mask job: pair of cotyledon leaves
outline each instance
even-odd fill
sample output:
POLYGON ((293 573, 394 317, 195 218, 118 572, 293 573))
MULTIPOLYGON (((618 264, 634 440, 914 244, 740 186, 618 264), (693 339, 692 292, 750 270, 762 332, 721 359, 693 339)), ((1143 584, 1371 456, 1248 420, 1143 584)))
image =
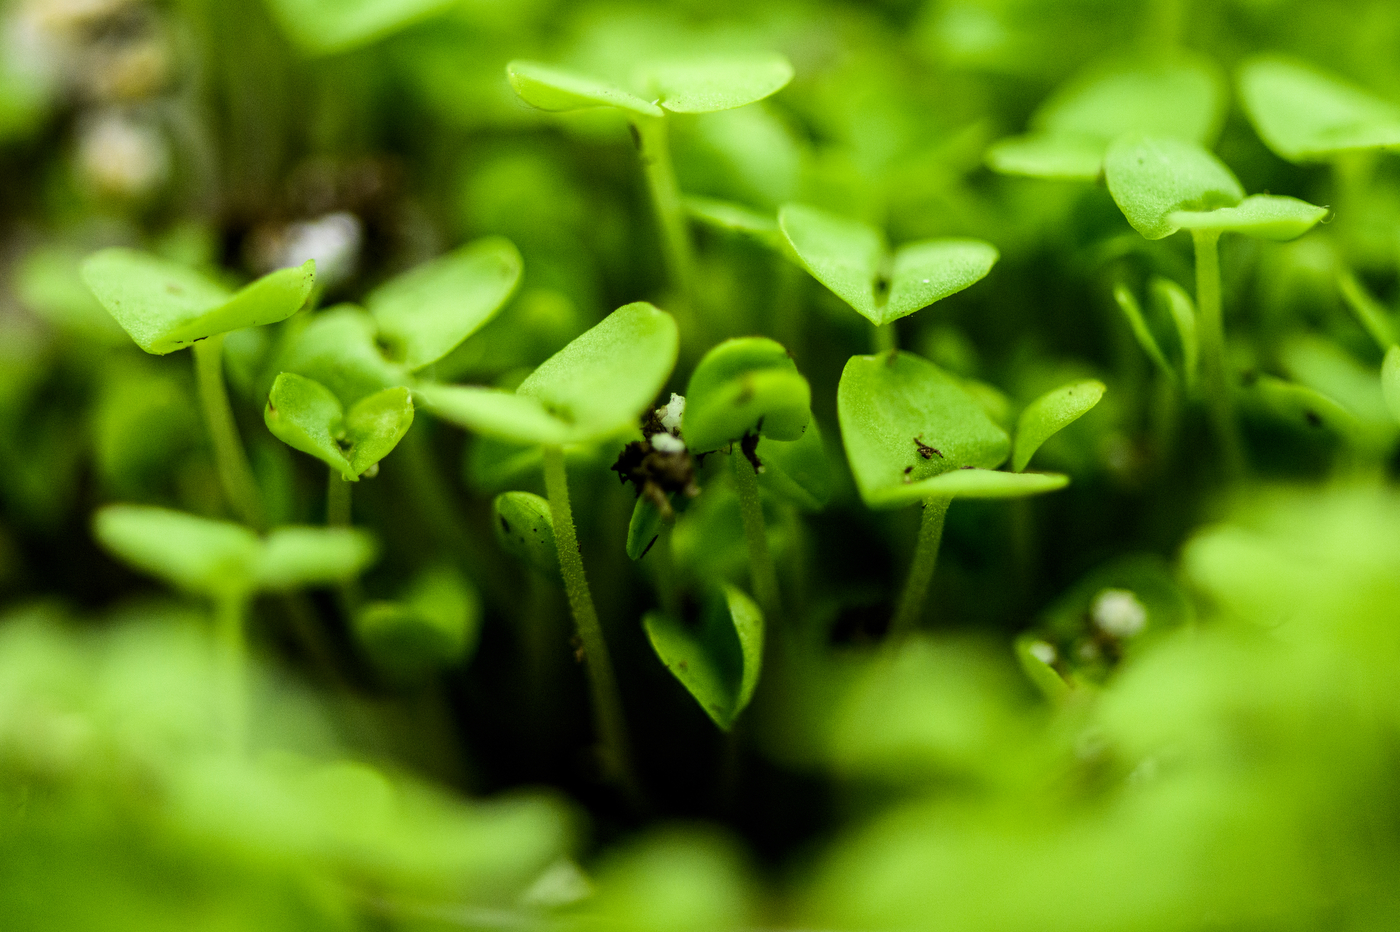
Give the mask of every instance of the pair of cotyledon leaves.
POLYGON ((1122 134, 1137 132, 1209 145, 1218 132, 1224 116, 1225 86, 1219 71, 1210 62, 1195 56, 1183 55, 1150 63, 1116 61, 1096 66, 1071 80, 1047 99, 1030 119, 1030 133, 997 141, 987 152, 986 162, 1000 173, 1052 179, 1094 181, 1100 174, 1108 145, 1122 134))
POLYGON ((850 358, 838 386, 838 413, 846 452, 860 495, 869 508, 893 508, 931 499, 1017 497, 1055 490, 1068 484, 1064 475, 1022 472, 1044 441, 1095 406, 1106 390, 1101 382, 1088 380, 1065 386, 1034 400, 1021 414, 1014 443, 958 381, 927 360, 903 351, 850 358), (995 469, 1011 456, 1013 472, 995 469))
POLYGON ((1180 349, 1179 371, 1168 359, 1147 321, 1136 297, 1126 284, 1121 282, 1115 285, 1113 297, 1126 318, 1137 341, 1154 364, 1170 381, 1182 381, 1188 390, 1194 389, 1199 369, 1199 341, 1194 301, 1176 282, 1155 275, 1149 282, 1149 290, 1159 306, 1165 308, 1175 328, 1180 349))
POLYGON ((633 81, 640 96, 618 86, 590 76, 536 62, 517 60, 507 64, 507 77, 514 91, 526 103, 541 110, 561 112, 598 107, 612 107, 623 111, 630 117, 662 118, 667 113, 694 114, 724 111, 757 102, 781 90, 793 77, 792 65, 778 53, 659 62, 638 67, 633 81))
POLYGON ((263 537, 241 525, 157 507, 137 505, 109 505, 96 512, 93 526, 96 539, 108 550, 126 562, 178 588, 214 599, 245 599, 260 591, 291 591, 302 587, 337 583, 354 576, 375 560, 377 550, 373 538, 361 531, 346 528, 280 527, 263 537))
POLYGON ((469 581, 455 568, 440 566, 429 568, 417 574, 397 600, 369 602, 356 613, 353 624, 357 640, 377 667, 395 679, 410 680, 466 660, 476 645, 482 616, 479 596, 469 581))

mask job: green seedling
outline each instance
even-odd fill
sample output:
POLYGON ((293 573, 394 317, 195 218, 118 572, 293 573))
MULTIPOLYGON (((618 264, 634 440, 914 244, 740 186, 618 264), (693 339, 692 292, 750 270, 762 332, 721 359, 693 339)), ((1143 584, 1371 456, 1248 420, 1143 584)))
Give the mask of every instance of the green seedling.
MULTIPOLYGON (((880 509, 923 503, 923 521, 908 580, 891 625, 891 636, 902 638, 916 625, 934 569, 946 512, 954 497, 1015 498, 1056 490, 1069 483, 1064 475, 996 471, 1011 453, 1011 440, 955 379, 924 359, 907 352, 891 352, 849 359, 838 387, 838 413, 847 457, 861 497, 868 507, 880 509)), ((1049 421, 1034 420, 1037 428, 1044 429, 1049 421)))
POLYGON ((273 0, 269 5, 271 12, 289 38, 305 52, 314 55, 329 55, 349 51, 366 45, 444 12, 453 6, 453 0, 347 0, 273 0))
POLYGON ((640 416, 657 396, 675 364, 680 340, 673 317, 641 301, 620 308, 542 364, 512 392, 479 387, 420 384, 415 391, 422 404, 436 415, 479 433, 522 444, 542 446, 545 483, 551 511, 561 574, 588 665, 597 727, 614 776, 631 782, 625 725, 612 667, 579 552, 569 499, 563 446, 602 441, 635 431, 640 416))
POLYGON ((468 660, 477 643, 482 616, 480 597, 469 581, 452 567, 435 567, 419 573, 398 600, 369 602, 355 614, 353 625, 357 642, 376 667, 394 680, 405 682, 417 681, 434 672, 460 665, 468 660))
POLYGON ((244 716, 245 618, 250 600, 259 592, 289 592, 310 586, 340 583, 352 578, 376 559, 376 545, 368 534, 354 530, 301 527, 281 527, 262 537, 245 527, 157 507, 137 505, 110 505, 99 510, 93 518, 94 535, 103 547, 127 563, 182 590, 211 600, 215 610, 215 633, 224 655, 230 736, 234 745, 241 745, 244 716))
POLYGON ((1218 133, 1223 117, 1226 98, 1224 82, 1214 64, 1193 56, 1180 56, 1151 63, 1116 62, 1098 66, 1078 76, 1054 93, 1032 114, 1028 134, 999 140, 985 153, 988 166, 999 173, 1060 180, 1093 181, 1101 175, 1105 152, 1112 141, 1124 133, 1138 132, 1210 145, 1218 133))
POLYGON ((751 700, 761 674, 764 646, 764 615, 757 605, 735 586, 722 585, 718 598, 710 598, 697 627, 664 613, 651 611, 643 618, 643 625, 653 648, 663 663, 721 730, 729 731, 751 700))
POLYGON ((1218 251, 1218 239, 1223 232, 1236 232, 1268 240, 1288 240, 1302 235, 1323 218, 1328 210, 1291 197, 1260 195, 1247 197, 1233 173, 1205 148, 1184 141, 1131 134, 1114 141, 1105 158, 1105 172, 1110 193, 1134 229, 1150 240, 1163 238, 1185 228, 1191 232, 1195 246, 1200 345, 1204 364, 1204 383, 1215 428, 1230 475, 1240 475, 1246 464, 1231 401, 1232 387, 1226 364, 1218 251))
POLYGON ((493 525, 497 540, 503 548, 536 572, 550 579, 560 579, 559 559, 552 514, 548 500, 536 494, 520 491, 513 491, 498 494, 493 501, 494 520, 493 525))
POLYGON ((223 374, 223 337, 228 331, 280 322, 300 310, 315 284, 315 264, 310 259, 300 267, 277 270, 235 292, 189 268, 141 252, 116 248, 97 252, 83 261, 82 278, 102 305, 143 350, 160 356, 193 344, 197 382, 207 427, 213 440, 221 483, 231 508, 247 523, 259 529, 265 524, 264 506, 233 418, 223 374))
POLYGON ((768 550, 759 497, 758 474, 764 470, 756 449, 761 437, 790 442, 800 440, 810 420, 810 387, 783 346, 765 337, 731 339, 711 349, 698 363, 688 383, 680 434, 687 447, 697 455, 729 446, 748 541, 754 591, 769 617, 775 619, 781 614, 776 572, 768 550))
POLYGON ((881 341, 893 341, 893 322, 964 289, 985 277, 999 258, 998 249, 986 242, 968 239, 933 239, 904 244, 891 254, 877 228, 801 204, 787 204, 779 212, 779 224, 785 239, 803 267, 815 278, 874 325, 881 341))
POLYGON ((1250 57, 1239 69, 1237 79, 1242 105, 1262 140, 1280 157, 1298 163, 1333 161, 1347 152, 1400 146, 1400 107, 1340 78, 1305 63, 1275 55, 1250 57))
POLYGON ((685 296, 693 295, 693 250, 685 223, 684 209, 669 150, 668 114, 696 114, 723 111, 755 103, 781 90, 793 77, 792 67, 783 56, 772 54, 741 57, 686 60, 648 64, 637 68, 637 94, 589 76, 530 61, 512 61, 506 66, 507 78, 518 96, 528 105, 554 113, 608 106, 620 110, 629 120, 660 227, 664 254, 675 286, 685 296))
POLYGON ((1099 380, 1085 380, 1067 385, 1044 394, 1027 405, 1019 417, 1011 456, 1013 472, 1023 472, 1036 451, 1045 441, 1096 406, 1107 389, 1099 380))
POLYGON ((284 348, 274 360, 279 370, 304 376, 326 387, 345 405, 352 405, 361 399, 384 389, 411 384, 412 378, 405 368, 386 359, 378 343, 378 330, 373 317, 361 308, 347 304, 320 311, 306 320, 294 320, 284 348))
POLYGON ((1146 319, 1137 298, 1124 282, 1115 284, 1113 293, 1115 301, 1127 320, 1136 340, 1152 362, 1172 384, 1183 386, 1188 393, 1194 391, 1198 379, 1199 361, 1199 341, 1195 306, 1188 294, 1172 280, 1154 275, 1149 282, 1149 291, 1158 307, 1163 309, 1173 324, 1179 348, 1179 357, 1176 365, 1169 361, 1146 319))

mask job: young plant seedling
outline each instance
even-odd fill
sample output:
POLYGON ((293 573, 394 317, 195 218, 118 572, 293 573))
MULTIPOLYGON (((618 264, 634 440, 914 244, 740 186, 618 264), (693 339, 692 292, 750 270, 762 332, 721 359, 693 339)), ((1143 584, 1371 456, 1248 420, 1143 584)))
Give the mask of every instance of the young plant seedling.
POLYGON ((1247 197, 1232 171, 1201 146, 1179 140, 1131 134, 1118 139, 1110 146, 1104 164, 1109 191, 1133 228, 1149 240, 1161 239, 1183 229, 1191 231, 1195 247, 1200 344, 1204 365, 1203 380, 1213 420, 1229 473, 1237 477, 1244 472, 1245 462, 1231 400, 1232 387, 1227 370, 1221 301, 1218 241, 1223 232, 1236 232, 1264 239, 1283 241, 1301 236, 1325 216, 1328 210, 1291 197, 1260 195, 1247 197))
POLYGON ((1011 457, 1012 470, 1017 473, 1023 472, 1034 454, 1044 442, 1095 407, 1107 389, 1101 381, 1091 379, 1072 383, 1046 393, 1028 404, 1019 417, 1011 457))
POLYGON ((1183 55, 1151 63, 1115 62, 1089 69, 1054 92, 1032 115, 1028 134, 999 140, 987 151, 986 162, 993 170, 1005 174, 1060 180, 1093 181, 1100 177, 1107 145, 1123 133, 1136 132, 1183 139, 1208 146, 1216 138, 1224 115, 1225 86, 1217 68, 1206 59, 1183 55))
POLYGON ((1377 149, 1400 147, 1400 107, 1348 82, 1307 64, 1275 55, 1250 57, 1239 69, 1237 79, 1242 105, 1261 139, 1279 156, 1293 163, 1334 162, 1345 154, 1377 149))
POLYGON ((1012 451, 1010 438, 956 380, 929 362, 908 352, 891 352, 850 358, 838 386, 838 411, 845 448, 858 491, 868 508, 885 509, 923 503, 923 520, 907 583, 889 629, 892 638, 904 638, 917 624, 935 565, 946 512, 954 497, 1014 498, 1056 490, 1068 484, 1066 475, 996 471, 1012 451))
POLYGON ((946 238, 907 243, 891 253, 876 228, 802 204, 787 204, 779 212, 779 224, 786 241, 802 266, 815 278, 875 326, 879 350, 895 348, 893 322, 964 289, 985 277, 999 258, 997 248, 981 240, 946 238))
POLYGON ((429 567, 414 578, 398 601, 371 601, 356 613, 353 622, 355 638, 376 667, 393 680, 401 682, 416 682, 433 673, 465 662, 476 647, 482 615, 480 598, 472 584, 452 567, 429 567))
POLYGON ((168 509, 138 505, 110 505, 98 510, 93 519, 94 535, 104 548, 127 563, 179 589, 207 598, 213 603, 215 636, 223 657, 230 741, 236 747, 242 744, 246 702, 245 673, 245 615, 251 599, 260 592, 288 592, 311 586, 341 583, 351 579, 376 559, 375 540, 364 532, 340 528, 281 527, 262 537, 242 525, 208 519, 168 509))
POLYGON ((800 440, 810 420, 810 387, 782 345, 761 336, 727 340, 711 349, 697 365, 687 385, 686 400, 680 436, 691 451, 698 454, 729 448, 748 542, 754 592, 769 618, 779 618, 781 602, 776 573, 768 547, 759 495, 758 474, 764 470, 756 451, 761 437, 790 442, 800 440))
POLYGON ((260 530, 266 524, 262 501, 232 414, 223 375, 223 337, 228 331, 280 322, 297 312, 304 305, 315 283, 315 265, 310 259, 300 267, 277 270, 234 292, 194 270, 142 252, 114 247, 90 255, 81 266, 83 279, 105 309, 145 352, 162 355, 193 345, 198 389, 206 423, 213 441, 221 484, 232 510, 245 522, 260 530))
POLYGON ((328 491, 327 522, 333 525, 351 524, 349 484, 367 473, 376 474, 378 463, 393 450, 412 425, 414 410, 410 391, 404 387, 388 388, 360 399, 346 412, 335 394, 319 383, 298 374, 283 372, 274 383, 264 411, 264 420, 272 434, 293 448, 322 460, 330 469, 328 491))
POLYGON ((545 111, 560 112, 608 106, 620 110, 629 120, 661 230, 663 250, 675 287, 689 302, 693 293, 693 255, 679 189, 669 151, 668 114, 699 114, 729 110, 757 102, 783 89, 793 78, 793 68, 782 55, 768 54, 739 57, 684 60, 646 64, 637 69, 637 94, 602 80, 535 62, 517 60, 507 64, 507 78, 518 96, 529 105, 545 111))
POLYGON ((420 383, 414 391, 423 406, 438 416, 484 435, 542 447, 544 472, 561 574, 588 666, 597 727, 611 775, 633 785, 623 714, 612 666, 587 581, 573 523, 563 449, 565 445, 595 443, 635 432, 640 415, 659 393, 675 364, 680 340, 673 317, 645 302, 621 307, 542 364, 514 392, 475 386, 454 386, 420 383))
POLYGON ((764 615, 757 605, 736 587, 726 584, 707 602, 698 625, 694 627, 664 612, 649 612, 644 616, 643 625, 654 650, 664 664, 720 729, 727 732, 751 700, 761 674, 765 635, 764 615))

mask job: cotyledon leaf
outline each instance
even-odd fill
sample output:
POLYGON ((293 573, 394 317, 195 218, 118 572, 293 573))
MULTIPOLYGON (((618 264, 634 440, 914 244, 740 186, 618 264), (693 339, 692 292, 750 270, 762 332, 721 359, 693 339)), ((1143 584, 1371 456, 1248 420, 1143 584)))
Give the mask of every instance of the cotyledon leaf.
POLYGON ((1193 230, 1197 229, 1239 233, 1262 239, 1285 241, 1301 236, 1326 216, 1329 210, 1292 197, 1267 195, 1252 195, 1234 206, 1205 211, 1177 211, 1168 215, 1168 222, 1181 229, 1193 230))
POLYGON ((516 59, 506 65, 508 80, 515 92, 525 103, 542 110, 558 112, 602 106, 615 107, 634 114, 660 118, 665 115, 660 108, 614 85, 591 77, 537 62, 516 59))
POLYGON ((205 518, 174 510, 151 506, 118 504, 102 507, 93 518, 94 536, 103 547, 124 561, 181 589, 212 597, 234 596, 251 591, 255 583, 256 569, 262 545, 256 534, 242 525, 205 518))
POLYGON ((514 443, 532 445, 570 443, 572 436, 571 425, 550 413, 539 401, 507 390, 478 386, 444 385, 422 381, 413 388, 422 406, 435 415, 459 426, 485 436, 514 443))
MULTIPOLYGON (((319 382, 334 393, 343 405, 352 405, 360 399, 386 388, 409 385, 409 376, 404 368, 385 359, 377 343, 377 329, 373 318, 367 311, 352 305, 340 305, 312 315, 304 325, 290 333, 276 361, 281 371, 293 372, 319 382)), ((302 323, 300 317, 289 326, 302 323)))
POLYGON ((367 296, 366 307, 377 323, 380 340, 391 348, 395 359, 410 371, 416 371, 444 357, 498 313, 517 286, 523 269, 520 254, 513 244, 501 237, 487 237, 416 267, 381 286, 367 296))
POLYGON ((831 495, 833 482, 831 466, 815 416, 808 424, 801 437, 794 441, 778 441, 766 437, 761 440, 755 451, 764 469, 759 475, 760 485, 805 510, 817 511, 825 507, 831 495))
POLYGON ((353 528, 288 526, 273 529, 265 539, 257 560, 255 575, 258 591, 288 591, 313 586, 332 585, 353 577, 377 558, 377 548, 374 538, 365 531, 353 528))
POLYGON ((311 259, 299 267, 275 270, 234 293, 192 269, 143 252, 112 247, 93 254, 82 263, 82 278, 102 305, 145 352, 164 355, 211 336, 241 328, 278 322, 294 314, 305 302, 315 282, 315 264, 311 259))
POLYGON ((1363 427, 1354 414, 1333 399, 1309 387, 1268 375, 1258 375, 1241 395, 1246 406, 1273 418, 1306 430, 1326 429, 1346 440, 1363 439, 1363 427))
POLYGON ((642 67, 643 80, 661 107, 675 113, 709 113, 737 108, 763 99, 779 91, 791 81, 794 72, 791 63, 781 54, 769 53, 748 56, 718 57, 658 62, 642 67))
POLYGON ((1176 380, 1177 374, 1165 356, 1147 323, 1140 304, 1126 283, 1119 282, 1114 285, 1113 294, 1116 303, 1125 316, 1138 343, 1159 370, 1171 380, 1176 380))
POLYGON ((996 248, 984 241, 965 239, 936 239, 905 244, 890 254, 878 229, 802 204, 787 204, 779 211, 779 226, 792 250, 810 274, 877 326, 887 324, 964 289, 985 277, 1000 256, 996 248))
POLYGON ((556 578, 559 574, 558 555, 552 513, 547 500, 536 494, 523 491, 509 491, 498 495, 493 499, 494 528, 497 539, 504 549, 538 572, 550 578, 556 578))
POLYGON ((1182 369, 1185 383, 1188 390, 1193 388, 1196 382, 1199 365, 1199 339, 1197 329, 1196 310, 1194 302, 1181 286, 1172 280, 1155 275, 1149 282, 1149 288, 1158 301, 1166 308, 1175 326, 1182 355, 1182 369))
POLYGON ((1205 212, 1238 205, 1244 198, 1244 191, 1232 172, 1215 156, 1197 144, 1170 138, 1128 134, 1111 143, 1105 158, 1105 173, 1110 193, 1132 226, 1147 239, 1160 239, 1181 229, 1180 217, 1189 212, 1205 212))
POLYGON ((1099 402, 1107 388, 1101 381, 1091 379, 1077 382, 1052 390, 1031 402, 1021 413, 1015 436, 1012 457, 1012 469, 1019 474, 1025 469, 1036 450, 1050 437, 1089 411, 1099 402))
POLYGON ((354 616, 353 625, 357 641, 377 667, 395 677, 412 678, 460 663, 470 655, 477 642, 482 615, 480 599, 473 585, 457 569, 447 566, 431 567, 417 575, 398 600, 368 603, 354 616))
POLYGON ((698 363, 688 383, 681 435, 692 452, 701 453, 718 449, 752 431, 780 440, 798 440, 810 419, 810 387, 785 349, 778 343, 762 336, 729 339, 710 349, 698 363))
POLYGON ((1348 82, 1305 63, 1271 54, 1248 59, 1237 73, 1242 105, 1262 140, 1278 155, 1293 162, 1320 161, 1349 150, 1400 146, 1400 107, 1348 82))
POLYGON ((363 473, 390 453, 411 426, 414 412, 410 392, 404 387, 389 388, 360 399, 346 415, 335 395, 319 383, 293 373, 281 373, 274 383, 264 412, 265 422, 271 432, 290 446, 318 458, 340 472, 345 481, 357 481, 363 473))
POLYGON ((765 625, 761 610, 748 596, 734 586, 724 584, 718 598, 712 598, 702 613, 699 625, 693 628, 681 621, 659 612, 648 613, 642 621, 648 637, 659 658, 721 729, 728 731, 751 699, 761 673, 765 625))
POLYGON ((1095 139, 1040 133, 1035 133, 998 140, 988 149, 985 158, 987 165, 998 173, 1048 179, 1090 181, 1096 179, 1101 173, 1106 143, 1095 139))
POLYGON ((664 531, 661 511, 649 496, 643 495, 636 500, 630 520, 625 548, 629 559, 636 561, 643 559, 664 531))
POLYGON ((386 389, 357 401, 345 416, 343 423, 345 442, 349 444, 349 460, 352 473, 357 476, 362 475, 391 452, 411 427, 414 417, 414 408, 411 393, 407 388, 400 386, 386 389))
POLYGON ((368 44, 444 11, 454 4, 454 0, 269 0, 268 6, 285 33, 306 52, 322 55, 345 51, 368 44))

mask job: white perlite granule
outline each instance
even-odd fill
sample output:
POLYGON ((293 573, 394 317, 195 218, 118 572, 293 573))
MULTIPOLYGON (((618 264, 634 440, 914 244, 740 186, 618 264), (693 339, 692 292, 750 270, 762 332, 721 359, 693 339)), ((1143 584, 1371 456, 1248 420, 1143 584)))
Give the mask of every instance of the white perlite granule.
POLYGON ((1146 608, 1130 590, 1109 588, 1100 591, 1093 600, 1090 613, 1094 625, 1104 633, 1117 638, 1130 638, 1141 632, 1145 626, 1147 618, 1146 608))

